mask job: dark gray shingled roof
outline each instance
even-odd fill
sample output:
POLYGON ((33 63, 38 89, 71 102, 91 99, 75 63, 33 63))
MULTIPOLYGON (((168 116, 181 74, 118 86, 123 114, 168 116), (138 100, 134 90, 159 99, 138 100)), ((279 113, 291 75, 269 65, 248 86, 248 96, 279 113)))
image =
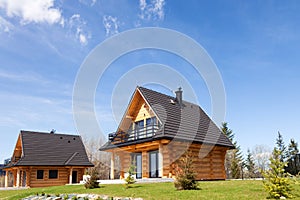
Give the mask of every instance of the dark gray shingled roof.
POLYGON ((77 135, 73 135, 52 133, 25 131, 22 130, 20 133, 22 145, 23 155, 20 160, 13 164, 13 166, 77 166, 93 166, 93 164, 89 162, 81 137, 77 135))
MULTIPOLYGON (((164 139, 162 138, 183 140, 193 142, 209 144, 221 146, 225 146, 230 148, 234 148, 234 146, 231 142, 220 130, 210 118, 202 109, 201 107, 195 104, 185 101, 183 101, 181 106, 176 100, 176 98, 142 87, 137 87, 141 94, 150 106, 151 108, 163 124, 160 134, 156 134, 151 140, 164 139)), ((125 143, 112 145, 110 142, 107 142, 100 150, 110 149, 119 146, 125 146, 130 144, 125 143)), ((135 141, 137 143, 145 142, 142 140, 140 141, 135 141)))

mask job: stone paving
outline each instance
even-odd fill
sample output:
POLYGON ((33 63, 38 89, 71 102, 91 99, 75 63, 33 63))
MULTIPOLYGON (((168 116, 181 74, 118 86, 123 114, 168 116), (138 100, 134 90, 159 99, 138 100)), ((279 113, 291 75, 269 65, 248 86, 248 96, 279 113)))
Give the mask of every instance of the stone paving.
POLYGON ((123 197, 111 197, 107 195, 89 194, 67 194, 53 195, 45 194, 41 194, 39 195, 34 195, 21 199, 24 200, 144 200, 141 198, 123 197))

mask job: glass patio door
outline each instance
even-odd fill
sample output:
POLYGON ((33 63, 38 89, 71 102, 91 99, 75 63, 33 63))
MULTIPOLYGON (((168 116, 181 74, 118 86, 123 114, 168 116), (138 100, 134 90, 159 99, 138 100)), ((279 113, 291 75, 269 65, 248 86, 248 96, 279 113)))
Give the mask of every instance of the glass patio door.
POLYGON ((149 152, 149 166, 150 170, 149 175, 150 178, 157 178, 158 176, 158 151, 151 151, 153 152, 149 152))
POLYGON ((140 153, 136 153, 132 154, 132 163, 135 167, 136 177, 136 179, 141 179, 142 177, 142 154, 140 153))

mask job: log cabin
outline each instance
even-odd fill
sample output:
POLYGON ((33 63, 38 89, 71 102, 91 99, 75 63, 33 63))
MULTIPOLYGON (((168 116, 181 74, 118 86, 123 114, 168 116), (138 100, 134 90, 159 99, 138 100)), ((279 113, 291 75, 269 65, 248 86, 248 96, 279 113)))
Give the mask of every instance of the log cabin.
POLYGON ((13 187, 43 187, 54 186, 77 183, 81 180, 87 168, 93 166, 93 164, 89 162, 81 137, 77 135, 61 134, 54 133, 53 131, 49 133, 41 132, 25 131, 21 130, 19 134, 13 153, 10 163, 3 169, 6 171, 5 182, 5 187, 8 187, 8 175, 13 174, 13 187))
POLYGON ((114 179, 114 168, 116 160, 119 160, 120 172, 120 178, 123 179, 130 166, 135 164, 135 175, 137 179, 150 178, 175 178, 176 170, 176 162, 187 152, 192 152, 193 164, 193 168, 197 180, 224 180, 226 177, 224 163, 226 151, 230 149, 234 149, 234 145, 220 130, 200 106, 183 100, 182 95, 183 91, 179 87, 175 97, 167 95, 142 87, 137 87, 133 94, 126 110, 116 132, 108 134, 108 142, 103 145, 100 149, 102 151, 111 152, 111 179, 114 179))

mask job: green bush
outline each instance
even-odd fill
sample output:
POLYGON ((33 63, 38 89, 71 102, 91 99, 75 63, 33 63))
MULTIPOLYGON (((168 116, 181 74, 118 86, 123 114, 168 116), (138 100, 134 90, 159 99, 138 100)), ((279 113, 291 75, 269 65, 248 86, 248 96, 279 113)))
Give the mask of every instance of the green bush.
POLYGON ((186 151, 183 156, 182 155, 176 163, 176 179, 174 183, 174 184, 178 191, 179 190, 196 190, 200 189, 198 184, 195 178, 194 172, 192 166, 193 168, 193 159, 192 152, 188 151, 186 151))
POLYGON ((92 169, 89 175, 90 175, 90 178, 87 179, 84 185, 86 189, 91 189, 98 188, 100 187, 98 182, 97 181, 98 177, 98 173, 97 173, 96 169, 92 169))
POLYGON ((292 189, 291 184, 292 180, 291 179, 285 171, 284 167, 288 164, 286 162, 282 162, 280 159, 281 155, 281 151, 275 148, 273 151, 273 155, 270 159, 270 169, 267 171, 263 173, 263 175, 265 179, 263 182, 264 186, 266 190, 269 194, 269 198, 273 198, 278 199, 285 197, 286 198, 292 198, 292 189))
POLYGON ((135 183, 137 181, 134 179, 135 171, 135 165, 131 164, 133 165, 130 165, 130 166, 127 173, 128 173, 128 176, 124 179, 126 183, 126 188, 130 187, 128 186, 135 183))

